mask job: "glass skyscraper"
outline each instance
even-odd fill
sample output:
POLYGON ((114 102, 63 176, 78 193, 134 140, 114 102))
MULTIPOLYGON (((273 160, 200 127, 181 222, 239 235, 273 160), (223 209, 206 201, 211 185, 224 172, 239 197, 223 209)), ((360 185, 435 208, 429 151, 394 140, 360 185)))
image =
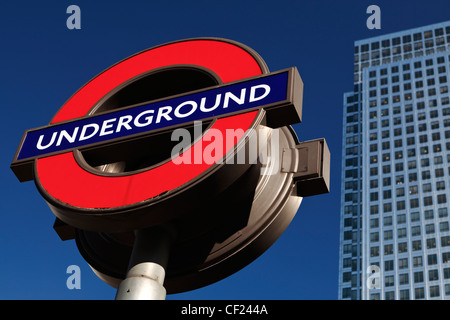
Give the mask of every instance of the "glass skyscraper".
POLYGON ((449 102, 450 70, 450 21, 361 40, 354 43, 354 76, 353 91, 344 94, 343 138, 339 275, 339 299, 450 299, 450 138, 450 106, 449 102))

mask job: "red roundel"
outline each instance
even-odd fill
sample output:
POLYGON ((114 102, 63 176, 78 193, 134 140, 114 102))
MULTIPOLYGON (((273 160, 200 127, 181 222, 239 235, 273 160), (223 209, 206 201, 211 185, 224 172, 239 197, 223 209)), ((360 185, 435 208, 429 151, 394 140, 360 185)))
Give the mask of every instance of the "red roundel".
MULTIPOLYGON (((195 164, 181 164, 175 165, 171 160, 143 171, 113 175, 108 175, 92 170, 87 170, 77 162, 73 151, 36 160, 35 169, 35 180, 39 189, 51 205, 78 208, 85 210, 116 210, 128 206, 139 205, 163 193, 195 183, 196 179, 209 170, 213 170, 214 164, 201 163, 195 164)), ((138 76, 160 68, 181 65, 188 65, 206 70, 217 76, 224 83, 259 75, 266 72, 265 65, 256 54, 249 49, 237 43, 216 39, 192 39, 163 45, 143 51, 120 62, 101 73, 76 92, 63 106, 54 117, 51 124, 86 116, 100 100, 123 84, 138 76)), ((215 120, 210 127, 221 131, 225 137, 225 129, 242 129, 247 132, 257 118, 257 111, 253 111, 215 120)), ((202 152, 211 142, 208 131, 205 131, 201 140, 202 152)), ((233 147, 226 146, 215 154, 215 160, 222 158, 233 147)))

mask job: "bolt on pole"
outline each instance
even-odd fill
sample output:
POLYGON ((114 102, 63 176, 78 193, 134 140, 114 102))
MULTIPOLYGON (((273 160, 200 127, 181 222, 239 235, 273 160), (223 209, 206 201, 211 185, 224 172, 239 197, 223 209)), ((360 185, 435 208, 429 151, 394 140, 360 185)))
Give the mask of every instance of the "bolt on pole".
POLYGON ((163 285, 165 276, 165 271, 168 261, 171 238, 170 232, 162 227, 154 227, 152 228, 137 230, 135 233, 135 239, 126 277, 119 285, 115 299, 118 300, 165 300, 166 294, 166 290, 163 285))

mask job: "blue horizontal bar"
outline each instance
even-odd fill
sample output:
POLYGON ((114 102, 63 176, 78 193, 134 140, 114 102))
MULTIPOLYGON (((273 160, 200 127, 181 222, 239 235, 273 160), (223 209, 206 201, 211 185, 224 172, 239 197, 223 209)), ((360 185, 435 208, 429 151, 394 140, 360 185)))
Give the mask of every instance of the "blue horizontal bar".
POLYGON ((288 80, 288 71, 286 71, 228 85, 224 85, 211 89, 172 98, 165 100, 143 104, 100 115, 82 118, 60 124, 56 124, 26 132, 24 139, 16 160, 39 157, 89 145, 96 144, 140 134, 201 120, 226 116, 233 113, 244 113, 256 108, 283 102, 287 100, 288 80))

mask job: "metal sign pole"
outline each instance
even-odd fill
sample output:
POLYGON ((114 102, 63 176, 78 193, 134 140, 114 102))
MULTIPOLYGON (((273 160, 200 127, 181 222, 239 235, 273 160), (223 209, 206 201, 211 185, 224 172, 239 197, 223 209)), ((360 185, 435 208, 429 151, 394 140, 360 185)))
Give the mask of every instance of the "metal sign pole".
POLYGON ((118 300, 165 300, 166 294, 166 290, 163 286, 170 248, 171 236, 168 230, 158 227, 143 229, 135 231, 135 240, 126 277, 119 285, 115 299, 118 300))

